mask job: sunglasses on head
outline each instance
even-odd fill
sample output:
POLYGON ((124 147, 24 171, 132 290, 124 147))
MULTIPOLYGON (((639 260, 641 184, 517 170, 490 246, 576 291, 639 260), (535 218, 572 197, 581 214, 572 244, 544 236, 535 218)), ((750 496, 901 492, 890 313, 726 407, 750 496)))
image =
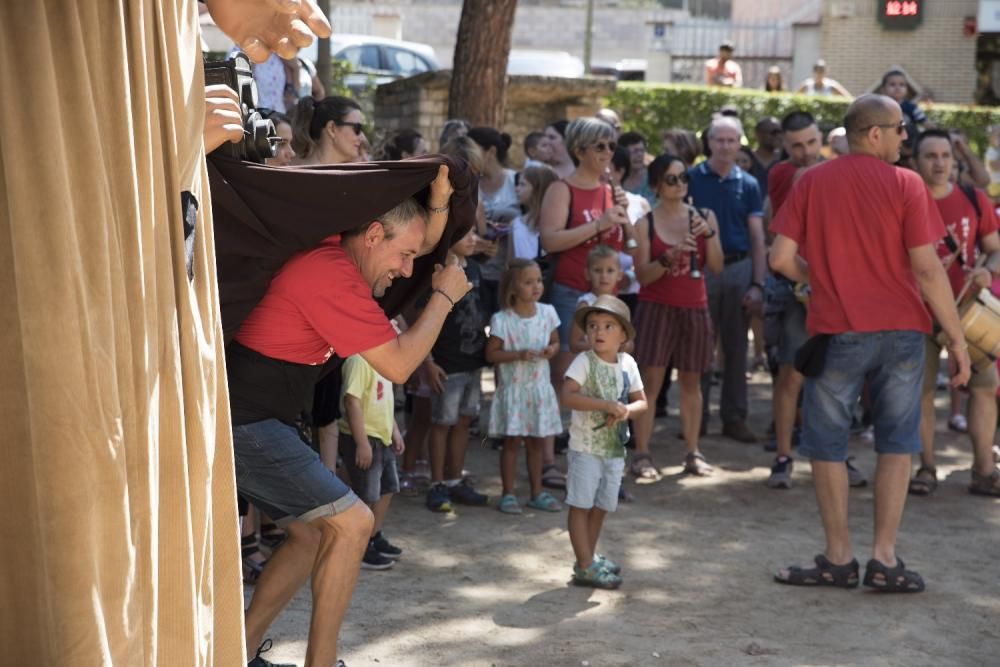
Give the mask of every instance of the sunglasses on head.
POLYGON ((688 184, 690 180, 689 175, 685 172, 678 174, 667 174, 662 177, 662 182, 669 186, 676 186, 679 184, 688 184))
POLYGON ((333 121, 335 125, 342 127, 350 127, 354 130, 355 135, 360 136, 364 130, 363 124, 359 122, 355 123, 348 123, 333 121))
POLYGON ((602 153, 606 150, 613 153, 617 147, 617 143, 613 141, 607 142, 600 142, 596 143, 591 146, 597 153, 602 153))

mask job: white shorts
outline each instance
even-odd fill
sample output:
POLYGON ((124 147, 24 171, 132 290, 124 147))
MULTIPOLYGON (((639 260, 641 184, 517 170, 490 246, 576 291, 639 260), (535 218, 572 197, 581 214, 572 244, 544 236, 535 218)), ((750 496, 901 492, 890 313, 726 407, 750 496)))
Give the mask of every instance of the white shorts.
POLYGON ((624 458, 606 458, 570 449, 567 453, 568 467, 566 504, 581 509, 590 509, 595 506, 610 513, 616 510, 618 503, 618 496, 625 464, 624 458))

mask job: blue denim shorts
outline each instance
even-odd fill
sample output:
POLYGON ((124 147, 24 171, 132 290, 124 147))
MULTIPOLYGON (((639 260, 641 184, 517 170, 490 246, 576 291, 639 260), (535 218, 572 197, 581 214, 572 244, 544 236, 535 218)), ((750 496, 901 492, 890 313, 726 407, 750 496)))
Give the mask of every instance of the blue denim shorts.
POLYGON ((579 298, 585 292, 557 283, 552 283, 550 302, 556 311, 560 321, 559 329, 560 347, 561 351, 568 351, 574 316, 579 298))
POLYGON ((474 417, 479 415, 482 369, 470 372, 449 373, 445 380, 442 393, 431 395, 432 412, 431 418, 432 424, 452 426, 457 423, 459 416, 474 417))
POLYGON ((361 469, 356 463, 356 445, 353 437, 342 433, 340 437, 340 455, 351 482, 352 489, 366 504, 374 504, 384 495, 399 493, 399 482, 395 454, 391 447, 384 444, 381 440, 369 436, 368 441, 372 451, 371 465, 366 469, 361 469))
POLYGON ((237 490, 282 527, 297 519, 307 522, 342 512, 359 500, 352 490, 323 464, 314 450, 300 439, 296 430, 275 418, 233 427, 234 453, 237 490))
POLYGON ((570 449, 567 453, 568 470, 567 475, 567 493, 565 501, 567 505, 581 509, 590 509, 595 506, 609 513, 617 510, 619 490, 624 469, 624 458, 607 458, 570 449))
POLYGON ((823 371, 819 377, 805 379, 803 400, 803 431, 800 455, 806 458, 823 461, 846 461, 851 418, 866 379, 870 382, 876 452, 883 454, 915 454, 920 452, 921 444, 919 433, 921 380, 923 375, 925 335, 916 331, 885 331, 872 333, 846 333, 833 336, 830 341, 823 371))

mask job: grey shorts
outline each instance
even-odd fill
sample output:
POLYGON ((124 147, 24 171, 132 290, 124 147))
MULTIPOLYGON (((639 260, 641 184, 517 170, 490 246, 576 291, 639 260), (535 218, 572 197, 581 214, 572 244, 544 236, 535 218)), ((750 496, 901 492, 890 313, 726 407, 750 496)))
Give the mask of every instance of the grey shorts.
POLYGON ((772 362, 781 365, 793 365, 797 350, 809 339, 806 329, 806 307, 795 298, 793 290, 794 286, 788 281, 769 276, 765 294, 764 321, 764 333, 765 343, 772 357, 772 362))
POLYGON ((349 476, 354 493, 368 504, 374 504, 382 495, 399 493, 399 482, 394 451, 377 438, 368 437, 372 452, 371 465, 366 469, 359 468, 356 463, 356 445, 351 435, 341 434, 340 438, 339 453, 349 476))
POLYGON ((431 420, 433 424, 450 426, 456 424, 459 416, 474 417, 479 414, 482 368, 474 371, 453 373, 448 375, 444 382, 444 388, 441 394, 432 394, 432 409, 431 420))
POLYGON ((282 527, 297 519, 307 522, 344 511, 359 499, 339 478, 322 463, 314 450, 301 440, 296 430, 276 419, 262 421, 233 427, 234 453, 237 491, 282 527))
POLYGON ((567 477, 567 493, 565 501, 567 505, 581 509, 590 509, 595 506, 607 512, 614 512, 617 507, 619 490, 624 469, 624 458, 606 458, 570 449, 567 453, 568 468, 567 477))

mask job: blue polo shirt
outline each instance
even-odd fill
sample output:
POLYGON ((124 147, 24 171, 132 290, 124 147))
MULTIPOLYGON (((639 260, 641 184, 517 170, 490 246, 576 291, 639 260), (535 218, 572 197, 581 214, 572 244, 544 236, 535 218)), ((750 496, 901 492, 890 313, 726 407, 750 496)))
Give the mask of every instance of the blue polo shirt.
POLYGON ((710 169, 707 161, 703 161, 688 172, 690 178, 689 193, 696 207, 711 209, 715 214, 719 225, 722 248, 725 255, 749 252, 750 244, 748 229, 748 217, 754 215, 763 216, 763 202, 759 182, 751 175, 734 164, 726 177, 722 178, 710 169))

